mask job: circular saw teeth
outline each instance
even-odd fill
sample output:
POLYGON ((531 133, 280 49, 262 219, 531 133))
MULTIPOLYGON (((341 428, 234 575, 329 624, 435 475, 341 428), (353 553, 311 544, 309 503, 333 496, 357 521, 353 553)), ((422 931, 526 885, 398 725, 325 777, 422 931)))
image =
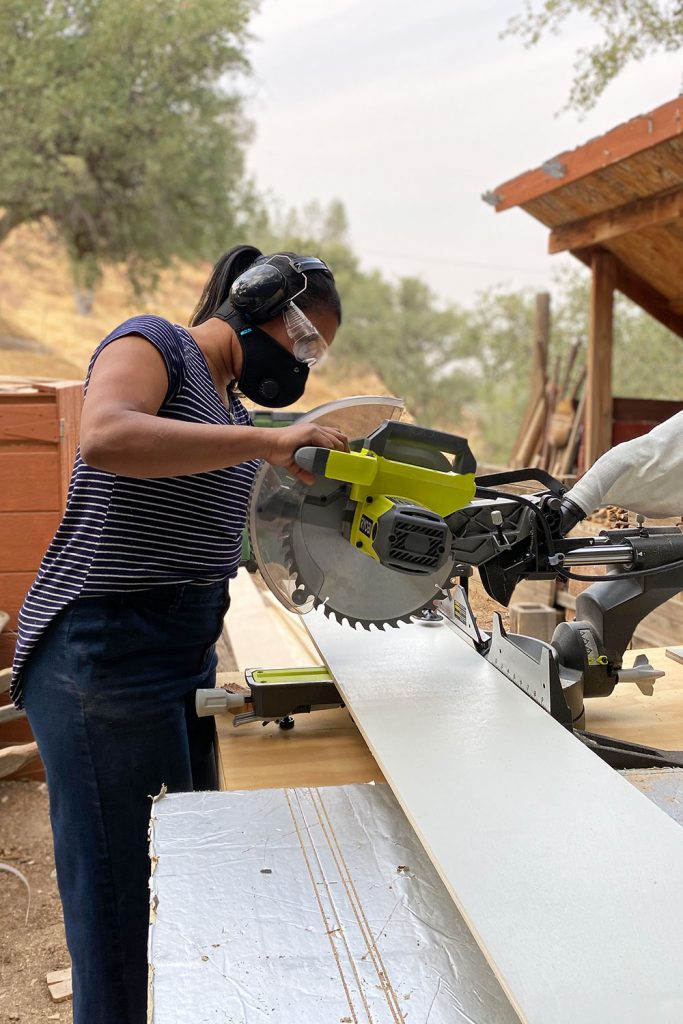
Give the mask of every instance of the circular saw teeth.
MULTIPOLYGON (((301 596, 301 606, 311 599, 315 609, 322 608, 324 614, 328 619, 334 617, 340 625, 347 623, 352 628, 361 627, 367 631, 371 631, 372 625, 383 631, 386 627, 398 628, 401 623, 411 624, 414 616, 419 616, 423 611, 432 609, 434 599, 431 598, 418 608, 411 611, 402 616, 391 618, 368 619, 358 618, 335 609, 330 603, 330 598, 323 599, 312 593, 301 573, 294 554, 290 527, 285 525, 280 536, 287 565, 293 581, 296 585, 295 589, 301 596)), ((435 587, 435 595, 440 592, 447 594, 442 587, 435 587)), ((298 600, 292 602, 298 604, 298 600)))

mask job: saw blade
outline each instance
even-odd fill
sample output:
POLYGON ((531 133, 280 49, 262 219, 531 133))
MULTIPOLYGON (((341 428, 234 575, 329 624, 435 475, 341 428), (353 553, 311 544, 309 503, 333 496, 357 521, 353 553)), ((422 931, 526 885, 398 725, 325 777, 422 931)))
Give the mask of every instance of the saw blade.
MULTIPOLYGON (((350 544, 343 534, 349 486, 319 476, 310 488, 293 479, 285 469, 265 463, 256 475, 249 502, 249 530, 253 554, 259 569, 270 590, 287 610, 301 614, 321 605, 327 615, 362 627, 396 625, 429 608, 448 586, 452 573, 452 561, 431 575, 413 575, 385 567, 350 544)), ((400 418, 403 406, 401 401, 392 397, 362 396, 336 401, 304 415, 299 422, 320 422, 336 426, 352 439, 350 448, 359 450, 364 440, 385 421, 400 418)), ((439 453, 392 444, 384 455, 411 464, 423 464, 436 469, 449 469, 449 461, 439 453)))
POLYGON ((399 622, 411 622, 411 617, 433 607, 433 602, 442 596, 450 581, 453 567, 453 559, 434 573, 426 575, 411 574, 388 568, 352 546, 343 534, 344 519, 347 512, 348 490, 334 481, 318 478, 311 487, 301 505, 298 518, 286 525, 282 535, 282 542, 295 584, 291 597, 294 603, 304 605, 311 600, 315 607, 323 607, 324 613, 352 626, 371 627, 398 626, 399 622))

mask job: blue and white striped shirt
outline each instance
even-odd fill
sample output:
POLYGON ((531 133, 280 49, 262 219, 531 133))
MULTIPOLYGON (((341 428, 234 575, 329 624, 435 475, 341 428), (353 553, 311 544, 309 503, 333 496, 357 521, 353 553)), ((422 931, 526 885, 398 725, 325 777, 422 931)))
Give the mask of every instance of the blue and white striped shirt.
MULTIPOLYGON (((64 517, 45 555, 20 612, 11 697, 21 707, 21 672, 29 655, 54 617, 76 598, 142 590, 161 585, 187 582, 209 584, 235 575, 239 563, 249 492, 259 461, 253 460, 228 468, 196 474, 154 479, 132 478, 96 469, 84 463, 78 450, 71 480, 64 517)), ((92 356, 85 384, 86 393, 93 364, 104 347, 117 339, 130 334, 143 336, 161 352, 168 374, 168 390, 158 416, 188 422, 230 425, 250 425, 249 413, 233 396, 230 413, 220 399, 202 352, 188 331, 157 316, 140 316, 129 319, 104 339, 92 356)))

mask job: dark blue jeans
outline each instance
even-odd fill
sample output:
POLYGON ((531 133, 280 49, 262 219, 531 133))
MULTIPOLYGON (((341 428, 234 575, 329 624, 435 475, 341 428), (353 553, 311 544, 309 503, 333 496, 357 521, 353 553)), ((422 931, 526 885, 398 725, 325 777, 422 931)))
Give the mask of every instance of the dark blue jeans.
POLYGON ((23 671, 26 711, 46 768, 58 880, 73 971, 74 1024, 145 1024, 147 995, 147 944, 149 912, 148 828, 152 798, 165 784, 171 792, 217 788, 214 718, 197 718, 193 709, 196 688, 215 686, 215 645, 229 601, 226 583, 208 586, 182 585, 160 587, 138 593, 79 599, 61 612, 49 627, 23 671))

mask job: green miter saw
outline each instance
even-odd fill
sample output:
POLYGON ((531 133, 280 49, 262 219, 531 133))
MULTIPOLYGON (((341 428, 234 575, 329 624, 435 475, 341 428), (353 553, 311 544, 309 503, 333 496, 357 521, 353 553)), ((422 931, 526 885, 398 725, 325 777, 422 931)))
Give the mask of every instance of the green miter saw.
POLYGON ((357 398, 326 409, 326 421, 338 426, 352 438, 349 453, 317 448, 302 448, 296 453, 297 464, 316 475, 310 487, 293 479, 286 471, 264 466, 256 479, 250 505, 250 539, 256 561, 271 590, 289 610, 301 613, 322 605, 326 615, 366 627, 392 625, 433 609, 433 603, 450 584, 454 566, 451 537, 444 519, 468 505, 474 497, 476 464, 465 438, 397 421, 400 405, 376 398, 361 406, 357 398))

